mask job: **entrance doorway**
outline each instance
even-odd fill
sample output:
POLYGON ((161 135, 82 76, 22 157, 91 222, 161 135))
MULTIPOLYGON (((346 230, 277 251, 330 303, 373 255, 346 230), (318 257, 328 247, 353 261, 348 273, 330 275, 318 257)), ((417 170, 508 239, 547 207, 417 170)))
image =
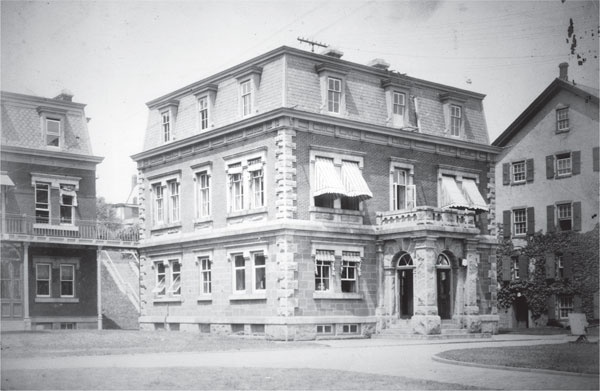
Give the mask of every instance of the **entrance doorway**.
POLYGON ((438 313, 441 319, 452 319, 452 277, 450 261, 447 255, 442 252, 438 257, 436 265, 437 295, 437 299, 438 313))
POLYGON ((3 321, 16 320, 22 320, 23 316, 22 282, 22 264, 21 260, 2 259, 0 263, 0 295, 1 317, 3 321))
POLYGON ((414 313, 414 280, 413 276, 414 266, 412 258, 409 253, 402 252, 398 259, 396 266, 397 270, 397 292, 398 304, 397 313, 400 318, 408 319, 412 317, 414 313))
POLYGON ((528 306, 526 298, 524 296, 520 296, 515 299, 514 304, 514 309, 516 321, 516 328, 528 328, 528 306))

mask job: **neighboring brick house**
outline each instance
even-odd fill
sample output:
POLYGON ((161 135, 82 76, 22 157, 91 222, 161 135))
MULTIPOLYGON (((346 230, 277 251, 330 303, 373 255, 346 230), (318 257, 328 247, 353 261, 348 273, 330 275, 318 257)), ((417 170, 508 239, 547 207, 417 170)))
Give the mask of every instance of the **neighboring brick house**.
MULTIPOLYGON (((502 148, 496 167, 496 213, 502 217, 504 239, 510 239, 517 250, 527 244, 527 237, 537 232, 576 231, 584 232, 592 230, 598 222, 599 194, 598 153, 599 148, 598 89, 576 84, 568 81, 568 63, 559 65, 559 75, 492 144, 502 148)), ((505 282, 527 279, 533 266, 525 254, 503 259, 502 278, 505 282)), ((525 298, 520 298, 510 309, 501 311, 501 326, 506 327, 533 326, 525 298)), ((548 303, 548 318, 566 322, 574 306, 574 296, 552 296, 548 303)), ((571 274, 571 264, 568 254, 547 254, 548 278, 552 280, 566 278, 571 274)))
POLYGON ((93 156, 83 104, 73 102, 71 94, 65 91, 52 99, 6 92, 1 93, 2 120, 1 151, 1 274, 1 325, 3 330, 94 328, 101 327, 100 264, 97 260, 101 246, 119 247, 132 245, 132 238, 116 237, 96 222, 96 166, 103 158, 93 156))
POLYGON ((141 305, 141 329, 197 330, 203 332, 261 334, 268 338, 286 340, 369 334, 407 323, 414 333, 439 335, 443 319, 473 333, 496 330, 496 225, 493 211, 494 185, 494 162, 498 149, 489 145, 481 94, 417 79, 390 70, 383 59, 362 65, 342 60, 339 50, 316 54, 287 47, 279 48, 149 102, 149 119, 143 151, 133 156, 138 165, 140 215, 143 237, 140 243, 141 305))

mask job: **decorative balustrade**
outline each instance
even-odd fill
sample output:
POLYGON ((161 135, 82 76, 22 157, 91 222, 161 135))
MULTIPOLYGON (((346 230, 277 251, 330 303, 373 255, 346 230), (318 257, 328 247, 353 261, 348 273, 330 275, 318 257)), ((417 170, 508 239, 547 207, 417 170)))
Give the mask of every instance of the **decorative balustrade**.
POLYGON ((136 226, 126 225, 114 222, 83 220, 76 220, 73 225, 67 224, 54 224, 36 223, 36 216, 7 214, 1 217, 2 223, 2 234, 12 234, 53 237, 87 239, 113 241, 138 242, 139 238, 139 230, 136 226))
POLYGON ((377 212, 376 217, 377 225, 382 228, 390 228, 395 227, 402 228, 406 227, 425 226, 445 228, 454 227, 452 228, 471 229, 477 228, 475 221, 475 213, 472 211, 466 211, 451 209, 442 209, 424 206, 410 210, 402 211, 397 211, 377 212))

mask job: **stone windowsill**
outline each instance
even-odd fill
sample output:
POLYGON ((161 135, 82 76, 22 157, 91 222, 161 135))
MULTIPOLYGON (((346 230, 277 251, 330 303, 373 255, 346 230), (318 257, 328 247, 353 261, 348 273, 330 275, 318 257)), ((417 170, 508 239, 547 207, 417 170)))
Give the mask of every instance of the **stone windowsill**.
POLYGON ((181 228, 182 227, 182 223, 180 222, 176 222, 178 223, 168 224, 156 225, 151 228, 151 232, 159 231, 164 230, 177 228, 181 228))
POLYGON ((255 292, 253 293, 239 293, 230 295, 229 298, 230 301, 236 301, 255 300, 265 300, 267 299, 266 294, 266 292, 255 292))
POLYGON ((213 221, 213 220, 212 216, 205 216, 207 217, 203 217, 195 218, 193 221, 194 224, 200 224, 209 223, 213 221))
POLYGON ((227 213, 227 218, 233 218, 237 217, 253 215, 258 214, 267 213, 267 207, 259 207, 261 208, 250 209, 231 212, 227 213))
POLYGON ((61 298, 43 297, 36 297, 35 300, 36 303, 79 303, 79 298, 73 298, 65 297, 61 298))
POLYGON ((556 174, 554 178, 555 179, 561 179, 570 178, 574 175, 571 173, 567 173, 569 174, 561 174, 563 175, 556 174))
POLYGON ((211 302, 212 300, 212 295, 201 295, 197 297, 196 301, 199 302, 211 302))
POLYGON ((153 303, 179 303, 183 302, 182 298, 180 297, 158 297, 160 298, 155 298, 153 299, 153 303))
POLYGON ((363 300, 363 293, 352 293, 340 292, 318 291, 314 291, 313 294, 313 299, 317 299, 340 300, 363 300))

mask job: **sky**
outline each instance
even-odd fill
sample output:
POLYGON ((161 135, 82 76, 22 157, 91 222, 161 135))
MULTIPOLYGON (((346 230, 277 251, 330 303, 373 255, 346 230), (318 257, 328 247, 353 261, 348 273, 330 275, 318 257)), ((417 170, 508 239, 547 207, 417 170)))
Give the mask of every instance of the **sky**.
POLYGON ((391 64, 390 69, 418 78, 486 94, 484 108, 491 143, 558 75, 558 63, 569 62, 569 80, 597 88, 600 70, 598 59, 599 2, 566 0, 508 1, 302 1, 241 1, 12 1, 0 0, 1 34, 0 86, 1 90, 52 98, 66 88, 74 94, 74 101, 85 104, 94 155, 105 157, 97 169, 97 194, 110 202, 125 202, 131 188, 131 176, 136 173, 136 166, 129 156, 142 151, 148 112, 146 102, 283 45, 310 50, 309 46, 296 39, 302 37, 330 45, 344 52, 343 59, 364 64, 375 58, 382 58, 391 64), (568 34, 571 19, 577 44, 571 55, 572 40, 568 34))

